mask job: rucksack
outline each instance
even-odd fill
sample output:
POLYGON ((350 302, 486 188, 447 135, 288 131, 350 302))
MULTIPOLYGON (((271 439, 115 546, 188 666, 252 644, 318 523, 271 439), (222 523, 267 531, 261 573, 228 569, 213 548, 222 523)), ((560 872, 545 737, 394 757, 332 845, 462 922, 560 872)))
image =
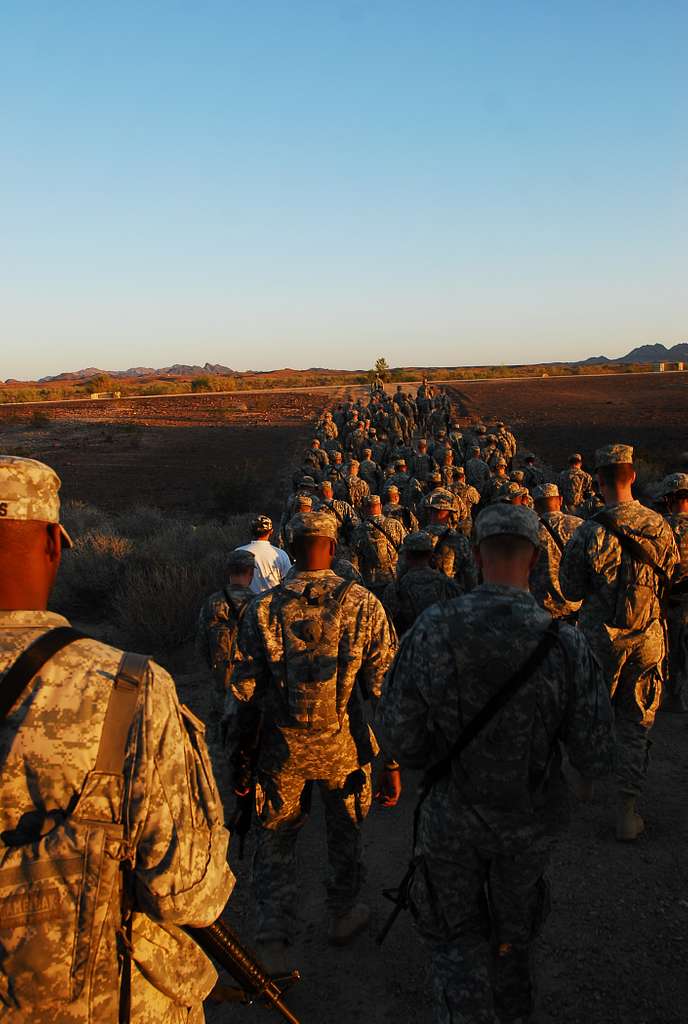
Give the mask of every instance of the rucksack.
MULTIPOLYGON (((51 816, 49 828, 18 827, 10 837, 6 831, 0 844, 0 1005, 10 1009, 35 1012, 38 1006, 47 1020, 52 1006, 55 1013, 79 997, 87 981, 91 983, 96 957, 107 920, 115 916, 121 933, 124 866, 130 856, 122 815, 124 799, 124 755, 129 730, 138 699, 139 686, 149 668, 144 656, 124 653, 110 693, 96 759, 85 778, 75 806, 65 814, 51 816)), ((41 668, 61 647, 86 637, 67 627, 59 627, 36 640, 4 675, 0 689, 3 698, 1 724, 16 699, 41 668)), ((128 971, 122 971, 121 1020, 128 1019, 128 971)), ((118 985, 116 977, 102 981, 118 985)))
POLYGON ((632 631, 644 630, 651 620, 658 617, 663 593, 668 587, 670 580, 665 570, 655 562, 639 541, 625 533, 609 514, 604 510, 592 517, 592 521, 598 523, 615 536, 621 547, 622 555, 617 576, 616 600, 613 615, 607 623, 610 627, 632 631))
POLYGON ((396 545, 386 532, 383 527, 373 520, 367 520, 365 524, 366 542, 370 567, 373 572, 380 571, 386 575, 392 571, 398 560, 398 553, 396 545))

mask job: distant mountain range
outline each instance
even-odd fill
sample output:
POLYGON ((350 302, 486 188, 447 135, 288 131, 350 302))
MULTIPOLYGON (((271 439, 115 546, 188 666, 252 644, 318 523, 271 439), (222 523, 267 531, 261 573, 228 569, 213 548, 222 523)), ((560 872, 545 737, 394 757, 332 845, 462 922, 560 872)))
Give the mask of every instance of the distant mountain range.
POLYGON ((688 362, 688 342, 683 342, 668 348, 660 343, 644 345, 635 348, 623 357, 609 358, 603 355, 589 358, 578 363, 577 365, 590 365, 610 363, 646 363, 669 362, 688 362))
MULTIPOLYGON (((207 362, 203 365, 193 364, 176 364, 162 368, 144 367, 132 367, 125 370, 104 370, 92 367, 40 378, 38 383, 86 381, 96 376, 102 375, 115 379, 176 377, 182 378, 203 375, 228 376, 242 373, 222 364, 212 364, 207 362)), ((575 363, 557 363, 557 365, 592 365, 626 363, 688 362, 688 342, 683 342, 668 348, 662 343, 643 345, 635 348, 625 355, 620 357, 595 356, 575 363)), ((267 371, 272 374, 295 372, 286 370, 279 371, 267 371)), ((312 371, 325 372, 322 368, 311 368, 312 371)), ((4 383, 18 384, 20 381, 9 380, 4 383)))
POLYGON ((66 372, 53 376, 47 376, 39 379, 38 383, 47 383, 51 382, 88 380, 95 376, 104 375, 114 379, 123 378, 171 376, 176 377, 196 376, 203 374, 209 374, 225 376, 235 374, 234 370, 221 364, 213 364, 207 363, 202 366, 191 364, 176 364, 163 368, 141 367, 134 367, 124 370, 103 370, 93 367, 71 372, 66 372))

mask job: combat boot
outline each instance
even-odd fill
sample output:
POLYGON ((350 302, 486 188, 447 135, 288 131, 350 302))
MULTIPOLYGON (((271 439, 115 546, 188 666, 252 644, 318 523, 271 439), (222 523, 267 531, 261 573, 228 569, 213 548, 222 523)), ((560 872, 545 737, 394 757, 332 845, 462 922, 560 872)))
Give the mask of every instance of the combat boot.
POLYGON ((344 914, 333 918, 331 922, 328 934, 328 940, 332 945, 341 946, 347 945, 350 941, 368 925, 370 918, 370 910, 365 904, 357 904, 344 914))
POLYGON ((636 796, 620 792, 616 823, 616 839, 620 841, 635 841, 644 829, 644 822, 641 816, 636 811, 636 796))
POLYGON ((271 977, 286 977, 293 969, 288 960, 287 953, 287 943, 279 940, 256 943, 256 956, 260 964, 271 977))

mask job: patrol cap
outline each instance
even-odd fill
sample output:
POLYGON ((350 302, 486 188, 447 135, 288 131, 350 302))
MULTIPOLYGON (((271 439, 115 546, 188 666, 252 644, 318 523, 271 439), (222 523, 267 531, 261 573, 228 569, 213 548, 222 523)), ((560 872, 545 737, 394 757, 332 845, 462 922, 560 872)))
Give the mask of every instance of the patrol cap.
POLYGON ((400 458, 396 460, 395 459, 394 465, 396 469, 401 469, 402 467, 406 467, 406 461, 404 458, 400 458))
POLYGON ((582 462, 583 460, 582 455, 579 453, 574 453, 569 456, 569 461, 570 463, 575 462, 582 462))
POLYGON ((360 466, 360 462, 356 459, 350 459, 349 462, 349 466, 353 468, 354 467, 358 468, 360 466))
POLYGON ((250 526, 251 531, 255 533, 267 533, 273 530, 273 523, 270 517, 261 513, 251 521, 250 526))
POLYGON ((15 521, 32 521, 60 525, 64 546, 71 549, 73 541, 64 527, 60 523, 60 506, 59 491, 62 483, 56 472, 49 466, 39 461, 15 456, 0 456, 0 516, 4 519, 15 521))
POLYGON ((363 505, 366 507, 371 507, 381 503, 381 499, 379 495, 371 493, 365 496, 363 500, 363 505))
POLYGON ((505 458, 501 457, 498 457, 495 463, 495 466, 507 466, 507 462, 505 458))
POLYGON ((536 500, 552 497, 560 497, 560 493, 558 487, 555 483, 544 483, 535 487, 532 492, 532 497, 536 500))
POLYGON ((660 486, 660 493, 663 495, 675 494, 681 492, 688 492, 688 474, 676 472, 665 477, 660 486))
POLYGON ((372 449, 369 447, 367 447, 362 449, 362 454, 368 456, 372 455, 372 449))
POLYGON ((407 535, 403 541, 402 548, 408 552, 421 553, 428 553, 433 551, 433 544, 432 537, 424 531, 416 531, 407 535))
POLYGON ((596 450, 595 457, 595 470, 610 465, 625 464, 632 465, 634 452, 633 447, 628 445, 618 443, 608 445, 596 450))
POLYGON ((227 565, 228 569, 237 571, 255 569, 255 557, 252 551, 239 548, 230 552, 227 558, 227 565))
POLYGON ((474 529, 474 536, 476 545, 493 536, 509 535, 522 537, 538 548, 540 543, 539 538, 539 519, 534 511, 524 506, 519 506, 506 503, 496 503, 487 507, 478 515, 474 529))
POLYGON ((465 469, 463 465, 457 465, 455 468, 455 475, 465 476, 465 469))
POLYGON ((455 506, 454 496, 450 492, 441 490, 433 493, 428 500, 428 507, 438 510, 453 510, 455 506))
POLYGON ((294 539, 302 537, 327 537, 335 541, 337 540, 337 521, 330 513, 318 511, 310 511, 295 515, 291 522, 292 535, 294 539))
POLYGON ((420 448, 421 446, 426 447, 428 443, 426 438, 420 438, 418 441, 418 447, 420 448))
POLYGON ((311 495, 299 494, 295 500, 295 505, 305 508, 311 508, 313 503, 313 499, 311 495))
POLYGON ((399 495, 400 493, 399 488, 395 485, 390 485, 386 488, 386 492, 388 495, 391 494, 399 495))

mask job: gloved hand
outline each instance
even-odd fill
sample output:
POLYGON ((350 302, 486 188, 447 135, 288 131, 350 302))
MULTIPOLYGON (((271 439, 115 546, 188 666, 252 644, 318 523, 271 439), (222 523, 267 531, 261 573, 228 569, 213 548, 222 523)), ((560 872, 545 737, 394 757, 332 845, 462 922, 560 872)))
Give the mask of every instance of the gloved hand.
POLYGON ((398 764, 387 763, 384 767, 383 771, 380 777, 378 789, 375 795, 376 800, 384 807, 392 807, 396 806, 400 797, 402 790, 400 768, 398 764))

